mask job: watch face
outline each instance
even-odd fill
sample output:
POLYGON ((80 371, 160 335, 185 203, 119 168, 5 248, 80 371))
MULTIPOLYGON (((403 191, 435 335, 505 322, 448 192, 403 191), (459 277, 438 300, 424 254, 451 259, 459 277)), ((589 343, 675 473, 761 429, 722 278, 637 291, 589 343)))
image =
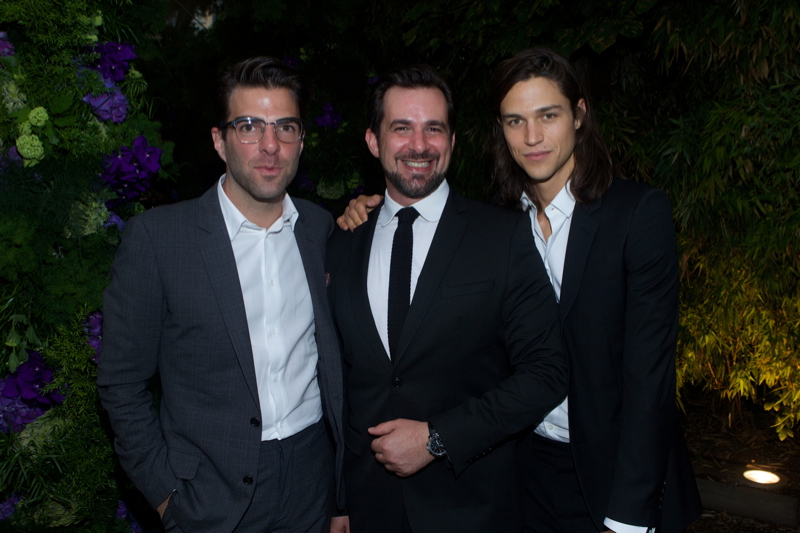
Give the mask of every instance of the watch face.
POLYGON ((439 434, 432 434, 428 442, 426 447, 429 452, 436 457, 441 457, 446 455, 446 451, 438 435, 439 434))

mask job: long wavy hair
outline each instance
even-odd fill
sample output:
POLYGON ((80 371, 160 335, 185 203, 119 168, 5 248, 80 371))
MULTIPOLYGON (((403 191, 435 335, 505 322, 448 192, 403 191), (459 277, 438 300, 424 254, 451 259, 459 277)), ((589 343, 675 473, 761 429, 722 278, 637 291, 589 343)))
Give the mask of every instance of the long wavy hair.
MULTIPOLYGON (((521 51, 511 58, 501 62, 496 71, 490 87, 489 101, 493 113, 500 119, 500 105, 512 87, 518 83, 536 77, 546 78, 556 84, 562 94, 569 100, 573 116, 581 118, 581 125, 577 130, 574 150, 575 164, 570 179, 570 189, 576 200, 582 203, 590 203, 598 200, 611 184, 613 176, 612 161, 608 150, 600 135, 590 103, 573 66, 566 58, 551 49, 543 48, 532 48, 521 51), (577 106, 581 98, 585 102, 586 112, 577 106)), ((497 201, 504 206, 521 210, 520 197, 524 191, 537 206, 542 207, 528 175, 513 159, 506 143, 501 120, 496 120, 490 147, 494 161, 492 181, 497 191, 497 201)))

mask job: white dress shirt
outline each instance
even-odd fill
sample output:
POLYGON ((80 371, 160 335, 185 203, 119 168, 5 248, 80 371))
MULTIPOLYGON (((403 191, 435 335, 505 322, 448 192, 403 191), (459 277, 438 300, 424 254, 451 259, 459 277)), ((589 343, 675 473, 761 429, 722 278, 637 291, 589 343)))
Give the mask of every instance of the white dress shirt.
POLYGON ((299 214, 288 194, 284 196, 281 215, 269 229, 262 228, 247 220, 229 199, 222 186, 226 178, 224 174, 218 183, 218 193, 223 216, 233 249, 243 296, 257 382, 261 414, 262 440, 284 439, 293 435, 319 421, 322 416, 321 398, 317 378, 318 355, 315 337, 315 322, 310 292, 294 231, 299 214))
MULTIPOLYGON (((546 240, 537 218, 537 208, 524 192, 521 198, 522 206, 529 214, 536 246, 543 260, 549 278, 559 301, 563 278, 563 273, 569 235, 573 215, 576 202, 570 190, 568 182, 544 210, 550 224, 552 233, 546 240)), ((569 443, 568 397, 562 403, 545 416, 544 421, 534 430, 538 434, 552 440, 569 443)), ((652 533, 654 528, 627 525, 605 517, 604 525, 617 533, 652 533)))
MULTIPOLYGON (((375 323, 388 357, 389 355, 388 332, 388 307, 389 277, 393 239, 398 224, 396 213, 404 207, 394 201, 386 191, 384 202, 379 213, 371 248, 368 268, 367 285, 369 301, 375 323)), ((433 193, 411 205, 421 214, 413 223, 413 244, 411 274, 411 292, 409 301, 413 303, 413 299, 418 279, 426 258, 449 194, 449 186, 446 179, 433 193)))

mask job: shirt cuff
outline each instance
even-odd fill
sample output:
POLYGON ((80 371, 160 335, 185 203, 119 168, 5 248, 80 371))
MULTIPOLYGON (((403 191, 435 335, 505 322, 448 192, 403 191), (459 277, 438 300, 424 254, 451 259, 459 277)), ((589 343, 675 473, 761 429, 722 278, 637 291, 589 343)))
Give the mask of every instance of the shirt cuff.
POLYGON ((604 525, 616 533, 655 533, 655 527, 648 527, 628 525, 623 523, 618 522, 609 518, 604 518, 604 525))

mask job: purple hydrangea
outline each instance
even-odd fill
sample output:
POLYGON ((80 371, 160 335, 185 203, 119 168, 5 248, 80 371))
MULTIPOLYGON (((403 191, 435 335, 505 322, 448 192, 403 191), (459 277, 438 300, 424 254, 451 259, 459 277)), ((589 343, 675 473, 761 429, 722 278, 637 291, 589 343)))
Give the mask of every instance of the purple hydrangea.
POLYGON ((37 406, 46 409, 54 405, 63 403, 64 397, 59 391, 42 392, 42 388, 52 381, 53 371, 45 362, 41 354, 36 351, 31 351, 27 361, 19 365, 15 371, 5 379, 5 384, 2 391, 2 395, 7 398, 19 397, 23 402, 31 406, 37 406))
POLYGON ((103 317, 102 312, 97 311, 92 313, 91 313, 83 320, 84 330, 87 336, 87 344, 95 350, 95 355, 92 356, 93 361, 98 362, 100 355, 102 337, 103 317))
POLYGON ((134 141, 132 148, 123 146, 114 154, 105 158, 104 165, 105 169, 100 178, 126 202, 136 198, 148 190, 151 186, 152 177, 157 173, 160 168, 161 149, 153 146, 148 146, 145 137, 140 135, 134 141))
POLYGON ((100 120, 105 121, 111 120, 112 122, 117 124, 121 123, 127 118, 128 106, 128 101, 126 97, 117 86, 107 80, 105 84, 109 91, 98 95, 88 94, 84 96, 82 100, 92 106, 94 112, 100 120))
POLYGON ((6 32, 0 32, 0 57, 11 56, 15 55, 15 49, 12 43, 8 39, 6 32))
POLYGON ((331 102, 327 102, 323 107, 323 115, 319 116, 314 119, 317 126, 324 127, 329 127, 332 129, 337 129, 342 120, 342 116, 336 110, 331 102))
POLYGON ((8 520, 15 511, 16 507, 20 500, 20 496, 16 493, 12 493, 6 500, 0 503, 0 521, 8 520))
POLYGON ((93 48, 93 52, 98 53, 99 57, 92 67, 100 73, 104 80, 114 83, 123 81, 130 67, 128 62, 137 58, 136 54, 133 51, 133 46, 128 43, 123 42, 121 43, 107 42, 96 44, 93 48))
POLYGON ((377 83, 380 79, 380 76, 373 76, 367 78, 367 82, 369 85, 373 85, 377 83))

